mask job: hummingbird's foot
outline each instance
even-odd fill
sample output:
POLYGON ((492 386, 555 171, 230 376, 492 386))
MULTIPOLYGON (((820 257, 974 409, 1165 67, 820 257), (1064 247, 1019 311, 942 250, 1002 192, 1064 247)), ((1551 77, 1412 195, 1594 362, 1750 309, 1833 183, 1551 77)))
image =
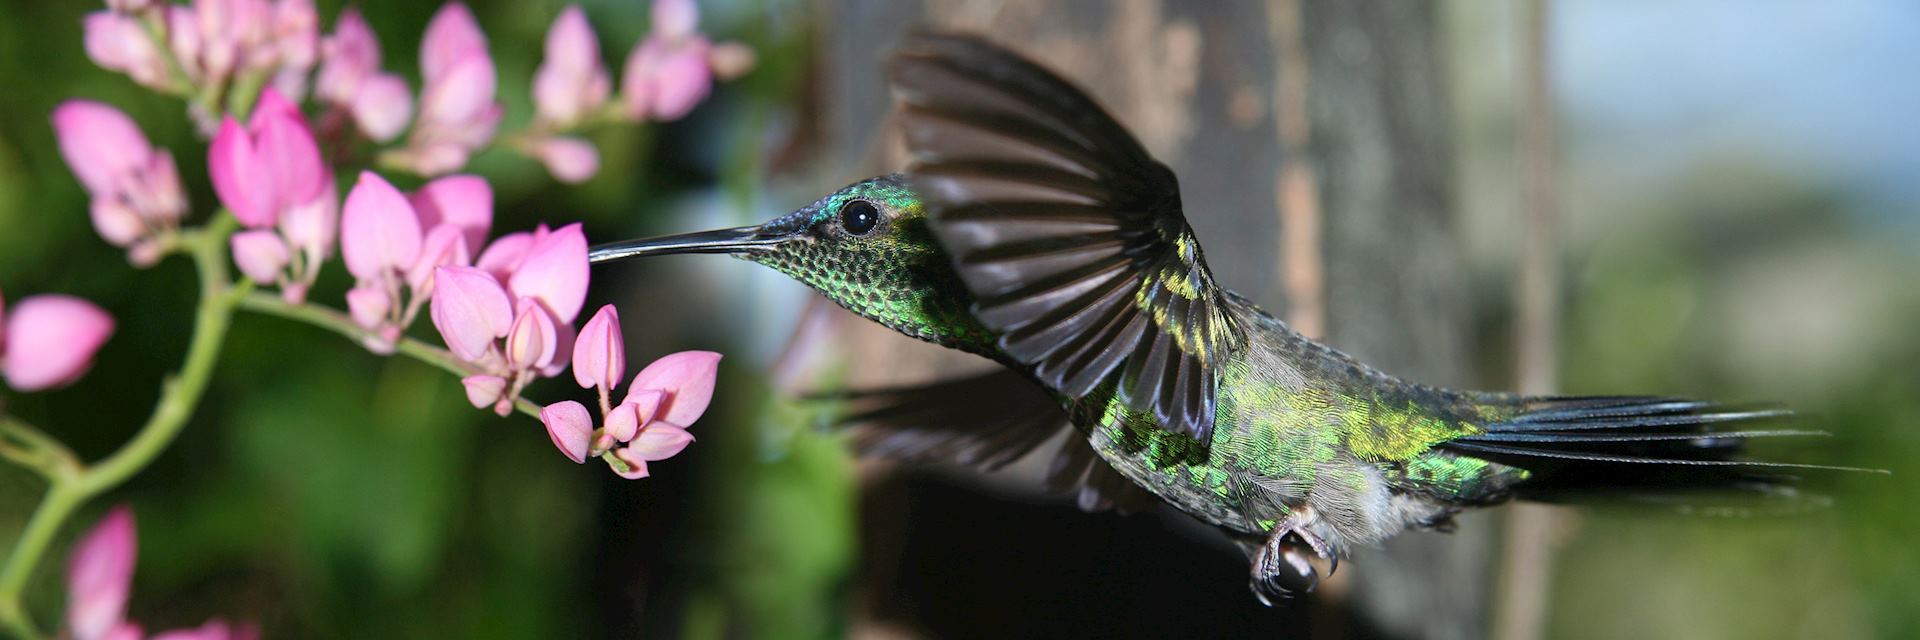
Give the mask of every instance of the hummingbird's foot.
POLYGON ((1297 593, 1311 592, 1317 585, 1319 576, 1309 557, 1308 552, 1330 561, 1329 578, 1338 568, 1338 558, 1324 540, 1307 530, 1296 517, 1290 517, 1275 525, 1264 544, 1257 549, 1252 560, 1250 587, 1262 604, 1273 607, 1273 597, 1291 597, 1297 593))

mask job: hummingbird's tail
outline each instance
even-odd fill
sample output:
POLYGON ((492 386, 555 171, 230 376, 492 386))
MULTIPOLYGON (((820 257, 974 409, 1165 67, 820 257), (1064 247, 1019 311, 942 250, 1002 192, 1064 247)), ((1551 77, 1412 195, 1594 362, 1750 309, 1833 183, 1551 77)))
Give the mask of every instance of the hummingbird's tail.
POLYGON ((1615 497, 1671 505, 1695 512, 1746 513, 1757 510, 1793 510, 1825 503, 1823 498, 1796 491, 1801 474, 1808 471, 1887 472, 1883 470, 1751 459, 1740 456, 1747 442, 1762 438, 1827 436, 1826 432, 1791 428, 1792 411, 1772 406, 1739 407, 1667 397, 1540 397, 1488 394, 1478 398, 1483 414, 1494 417, 1480 433, 1447 442, 1444 446, 1462 454, 1528 470, 1529 479, 1514 488, 1519 498, 1550 501, 1615 497))

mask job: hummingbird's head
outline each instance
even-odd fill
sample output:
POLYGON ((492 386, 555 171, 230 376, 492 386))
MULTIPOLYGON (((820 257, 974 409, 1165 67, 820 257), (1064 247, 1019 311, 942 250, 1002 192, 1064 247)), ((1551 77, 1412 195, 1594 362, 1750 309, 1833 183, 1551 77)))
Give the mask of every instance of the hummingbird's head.
POLYGON ((593 247, 590 262, 601 263, 643 256, 691 253, 726 254, 769 266, 809 286, 845 308, 908 335, 947 346, 989 355, 993 354, 993 337, 971 314, 972 299, 928 228, 923 205, 904 175, 892 174, 857 182, 796 211, 758 225, 617 242, 593 247))

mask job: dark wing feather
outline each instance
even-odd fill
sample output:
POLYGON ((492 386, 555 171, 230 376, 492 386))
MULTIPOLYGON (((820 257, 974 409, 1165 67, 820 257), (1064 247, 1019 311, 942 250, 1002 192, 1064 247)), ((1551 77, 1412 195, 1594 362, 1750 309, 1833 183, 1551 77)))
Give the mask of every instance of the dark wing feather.
POLYGON ((999 369, 985 374, 916 386, 858 391, 834 394, 847 402, 850 411, 840 422, 860 455, 912 462, 951 462, 985 470, 994 470, 1021 458, 1065 432, 1065 438, 1050 467, 1046 487, 1055 492, 1076 492, 1079 506, 1090 511, 1113 509, 1136 512, 1156 503, 1157 497, 1122 477, 1093 452, 1085 437, 1071 428, 1068 417, 1055 397, 1015 370, 999 369))
POLYGON ((1152 413, 1164 428, 1206 441, 1212 436, 1217 364, 1245 340, 1227 312, 1227 300, 1213 282, 1181 209, 1177 183, 1172 173, 1086 95, 1048 71, 984 41, 970 37, 921 34, 911 38, 887 65, 915 163, 909 172, 929 210, 932 227, 976 301, 976 315, 999 336, 1000 347, 1060 393, 1080 399, 1112 380, 1129 409, 1152 413))

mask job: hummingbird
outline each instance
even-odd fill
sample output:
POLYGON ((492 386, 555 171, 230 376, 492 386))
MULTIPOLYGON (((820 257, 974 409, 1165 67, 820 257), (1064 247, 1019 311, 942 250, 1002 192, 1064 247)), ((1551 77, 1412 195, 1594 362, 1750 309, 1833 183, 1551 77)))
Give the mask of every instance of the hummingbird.
POLYGON ((1685 500, 1691 496, 1736 495, 1795 502, 1795 471, 1847 468, 1739 458, 1743 443, 1756 438, 1826 435, 1778 426, 1791 411, 1657 396, 1536 396, 1446 389, 1402 380, 1306 337, 1213 279, 1184 210, 1176 176, 1088 95, 1054 73, 981 37, 916 32, 885 63, 912 162, 905 172, 864 179, 764 224, 611 243, 590 250, 592 263, 668 254, 725 254, 771 267, 865 318, 908 336, 993 360, 1000 368, 986 375, 915 387, 851 392, 853 441, 865 453, 907 460, 942 460, 990 468, 1018 459, 1071 428, 1048 473, 1049 486, 1077 490, 1082 508, 1138 510, 1162 501, 1226 532, 1248 553, 1250 589, 1263 604, 1312 589, 1319 579, 1316 557, 1335 572, 1339 558, 1410 529, 1451 529, 1454 514, 1515 499, 1556 500, 1595 494, 1685 500))

